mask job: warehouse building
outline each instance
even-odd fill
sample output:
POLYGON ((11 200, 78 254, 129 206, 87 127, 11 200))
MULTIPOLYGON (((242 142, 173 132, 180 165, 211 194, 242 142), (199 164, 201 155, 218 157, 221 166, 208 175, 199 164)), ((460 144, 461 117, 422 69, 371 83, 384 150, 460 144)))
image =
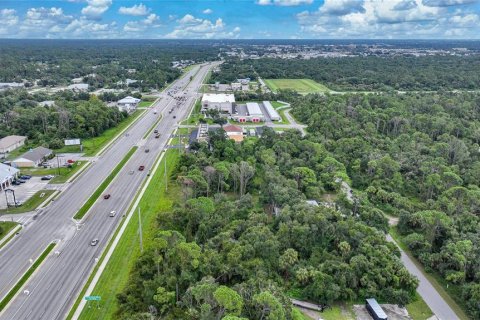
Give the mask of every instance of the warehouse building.
POLYGON ((281 117, 278 112, 277 112, 269 101, 263 101, 263 105, 268 115, 272 121, 281 121, 281 117))
POLYGON ((202 98, 202 112, 206 112, 208 110, 217 110, 221 113, 232 114, 235 101, 235 98, 233 94, 217 94, 205 93, 202 98))

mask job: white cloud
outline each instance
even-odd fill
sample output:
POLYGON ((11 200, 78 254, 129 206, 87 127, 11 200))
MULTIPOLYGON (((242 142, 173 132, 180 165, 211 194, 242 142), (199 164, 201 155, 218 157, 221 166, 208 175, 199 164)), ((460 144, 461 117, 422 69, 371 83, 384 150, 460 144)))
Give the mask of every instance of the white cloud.
POLYGON ((144 32, 149 29, 156 28, 160 26, 160 19, 157 15, 152 13, 149 16, 142 20, 136 21, 129 21, 124 25, 123 30, 126 32, 144 32))
POLYGON ((1 20, 0 29, 0 35, 7 35, 7 36, 11 35, 11 34, 10 30, 16 26, 18 24, 19 20, 18 16, 16 14, 16 10, 12 9, 4 9, 0 10, 0 22, 1 20))
POLYGON ((40 7, 38 8, 29 8, 26 13, 24 19, 22 19, 18 30, 20 34, 30 37, 43 37, 43 35, 51 32, 55 33, 61 30, 73 20, 72 16, 64 14, 63 9, 54 7, 48 8, 40 7))
POLYGON ((213 13, 213 10, 209 8, 206 9, 202 11, 204 14, 209 14, 213 13))
POLYGON ((213 20, 203 19, 197 18, 190 14, 186 14, 186 15, 177 21, 177 25, 173 31, 164 36, 167 38, 190 38, 194 39, 203 38, 207 39, 218 38, 229 38, 238 37, 238 33, 240 32, 240 28, 238 27, 235 28, 230 32, 226 30, 225 24, 221 18, 214 21, 213 20))
POLYGON ((257 3, 259 5, 268 5, 287 6, 291 6, 308 5, 313 3, 313 0, 258 0, 257 3))
POLYGON ((135 16, 143 16, 147 15, 150 11, 144 4, 140 4, 138 5, 134 5, 131 7, 125 7, 123 6, 119 8, 119 13, 121 14, 135 16))
POLYGON ((425 5, 423 0, 355 0, 356 7, 352 5, 352 0, 327 0, 315 11, 303 11, 296 16, 302 32, 302 37, 356 38, 425 38, 452 37, 461 33, 463 36, 477 38, 480 33, 479 26, 479 18, 476 14, 465 12, 459 9, 453 10, 439 6, 435 7, 425 5), (445 30, 458 29, 449 33, 445 30))
POLYGON ((474 3, 478 0, 424 0, 423 3, 428 6, 439 7, 444 7, 451 6, 462 5, 474 3))
POLYGON ((108 10, 112 3, 112 0, 86 0, 88 5, 81 10, 81 13, 88 17, 88 18, 95 19, 99 19, 102 14, 108 10))

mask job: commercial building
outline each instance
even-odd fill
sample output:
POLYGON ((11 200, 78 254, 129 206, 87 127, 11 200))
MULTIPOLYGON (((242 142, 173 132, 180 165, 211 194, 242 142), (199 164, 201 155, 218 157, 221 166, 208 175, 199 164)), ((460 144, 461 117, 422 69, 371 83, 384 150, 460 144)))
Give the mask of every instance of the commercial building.
POLYGON ((281 121, 281 117, 277 111, 273 108, 272 104, 268 101, 262 101, 263 105, 268 115, 272 121, 281 121))
POLYGON ((264 121, 264 116, 258 103, 254 102, 248 102, 247 104, 246 102, 247 114, 249 121, 255 122, 259 122, 264 121))
POLYGON ((23 155, 16 159, 11 162, 12 166, 17 167, 34 167, 39 165, 52 154, 52 150, 49 149, 44 147, 38 147, 36 148, 31 150, 23 154, 23 155))
POLYGON ((141 99, 139 99, 129 96, 126 97, 122 99, 117 102, 117 106, 120 111, 127 111, 125 112, 131 113, 135 111, 137 109, 138 105, 141 101, 141 99))
POLYGON ((0 163, 0 190, 4 190, 10 187, 12 183, 16 178, 19 172, 19 170, 11 166, 0 163))
POLYGON ((202 98, 202 112, 206 112, 208 110, 217 110, 221 113, 232 114, 235 101, 235 98, 233 94, 217 94, 205 93, 202 98))
POLYGON ((7 136, 1 139, 0 140, 0 153, 3 154, 8 153, 24 145, 25 141, 28 138, 24 136, 10 135, 12 136, 7 136))

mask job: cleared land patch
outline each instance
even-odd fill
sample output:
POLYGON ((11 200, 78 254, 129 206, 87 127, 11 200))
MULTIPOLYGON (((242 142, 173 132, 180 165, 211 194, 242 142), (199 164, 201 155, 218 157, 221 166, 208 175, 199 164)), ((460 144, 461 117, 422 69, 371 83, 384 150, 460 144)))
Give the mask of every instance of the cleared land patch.
POLYGON ((309 79, 266 79, 265 82, 270 89, 275 92, 282 90, 291 89, 289 90, 294 90, 302 94, 315 93, 322 93, 330 91, 327 87, 313 80, 309 79))

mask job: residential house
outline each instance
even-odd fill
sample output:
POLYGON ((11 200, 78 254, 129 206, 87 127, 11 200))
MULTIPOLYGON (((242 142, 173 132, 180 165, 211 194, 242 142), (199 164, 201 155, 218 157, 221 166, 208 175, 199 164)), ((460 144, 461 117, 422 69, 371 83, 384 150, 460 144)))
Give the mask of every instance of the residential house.
POLYGON ((243 128, 240 127, 235 125, 227 125, 223 127, 223 129, 226 133, 228 138, 231 139, 232 139, 236 142, 240 142, 243 141, 244 137, 244 133, 243 128))
POLYGON ((28 137, 24 136, 10 135, 12 136, 7 136, 1 139, 0 140, 0 152, 1 154, 5 154, 10 152, 24 145, 27 138, 28 137))
POLYGON ((50 149, 43 147, 39 147, 30 150, 11 162, 12 166, 17 167, 34 167, 39 165, 49 157, 53 153, 50 149))

